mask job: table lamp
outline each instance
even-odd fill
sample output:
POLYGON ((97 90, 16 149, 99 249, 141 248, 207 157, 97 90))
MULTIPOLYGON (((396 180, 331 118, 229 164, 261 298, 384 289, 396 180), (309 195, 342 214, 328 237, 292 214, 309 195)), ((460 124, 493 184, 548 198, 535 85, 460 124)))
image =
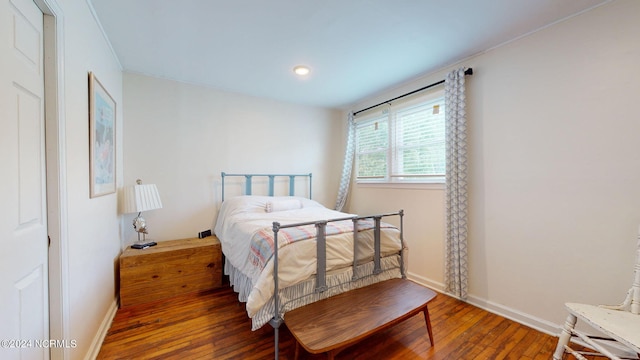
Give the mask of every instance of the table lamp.
POLYGON ((155 184, 142 184, 142 180, 138 179, 135 186, 129 187, 125 189, 124 198, 124 213, 139 213, 133 221, 134 230, 138 233, 138 239, 137 246, 145 247, 155 245, 155 242, 147 242, 146 235, 148 233, 145 219, 141 215, 142 212, 162 208, 162 205, 158 190, 155 184))

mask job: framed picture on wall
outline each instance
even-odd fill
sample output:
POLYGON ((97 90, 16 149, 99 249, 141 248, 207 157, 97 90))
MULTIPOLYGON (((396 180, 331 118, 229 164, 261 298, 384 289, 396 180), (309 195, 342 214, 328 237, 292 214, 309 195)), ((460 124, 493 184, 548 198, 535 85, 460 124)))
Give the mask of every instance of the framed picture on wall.
POLYGON ((89 146, 90 164, 90 197, 92 198, 113 193, 116 191, 116 158, 115 154, 116 110, 116 103, 94 74, 90 71, 89 76, 89 130, 90 134, 89 138, 90 142, 89 146))

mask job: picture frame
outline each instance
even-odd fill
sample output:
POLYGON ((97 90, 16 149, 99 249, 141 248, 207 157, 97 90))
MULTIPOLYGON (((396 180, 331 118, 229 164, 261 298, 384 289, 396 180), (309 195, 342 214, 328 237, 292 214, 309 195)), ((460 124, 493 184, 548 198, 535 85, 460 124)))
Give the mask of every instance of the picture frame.
POLYGON ((93 72, 89 72, 89 134, 90 198, 111 194, 116 192, 116 156, 115 152, 116 146, 116 103, 108 92, 97 78, 93 72))

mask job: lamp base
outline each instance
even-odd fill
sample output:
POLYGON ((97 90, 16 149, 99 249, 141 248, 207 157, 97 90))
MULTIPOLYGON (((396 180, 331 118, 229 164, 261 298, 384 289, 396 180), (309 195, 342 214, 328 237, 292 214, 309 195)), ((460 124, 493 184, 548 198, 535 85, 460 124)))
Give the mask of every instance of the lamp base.
POLYGON ((137 216, 133 221, 133 225, 134 229, 138 234, 138 241, 131 246, 132 248, 139 249, 145 249, 157 245, 157 243, 153 241, 150 241, 146 239, 147 230, 146 226, 146 222, 142 216, 140 211, 137 216))

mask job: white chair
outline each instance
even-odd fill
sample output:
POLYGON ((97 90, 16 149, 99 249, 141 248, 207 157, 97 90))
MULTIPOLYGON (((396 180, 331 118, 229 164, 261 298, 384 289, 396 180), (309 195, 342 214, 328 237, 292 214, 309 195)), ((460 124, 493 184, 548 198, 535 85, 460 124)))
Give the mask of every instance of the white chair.
POLYGON ((595 355, 604 356, 615 360, 640 358, 640 236, 639 234, 633 283, 624 302, 617 306, 600 306, 572 303, 566 303, 565 306, 569 313, 563 328, 560 334, 557 346, 553 356, 553 360, 561 360, 565 353, 570 353, 578 360, 586 360, 585 355, 595 355), (605 337, 588 335, 574 328, 578 319, 604 334, 605 337), (576 337, 596 352, 576 351, 568 345, 572 337, 576 337), (622 348, 627 356, 621 356, 606 343, 614 345, 618 344, 623 346, 614 346, 613 348, 622 348))

